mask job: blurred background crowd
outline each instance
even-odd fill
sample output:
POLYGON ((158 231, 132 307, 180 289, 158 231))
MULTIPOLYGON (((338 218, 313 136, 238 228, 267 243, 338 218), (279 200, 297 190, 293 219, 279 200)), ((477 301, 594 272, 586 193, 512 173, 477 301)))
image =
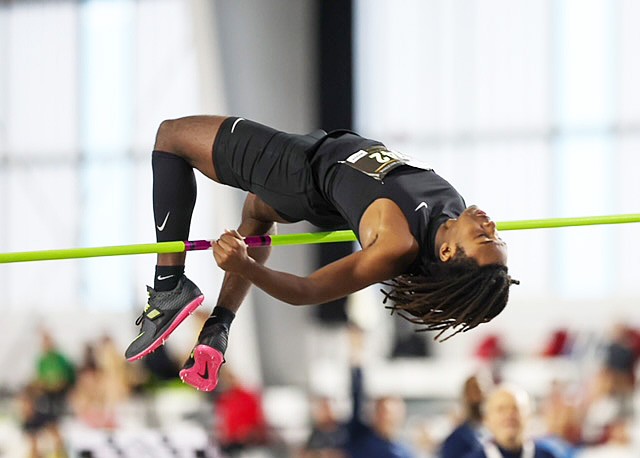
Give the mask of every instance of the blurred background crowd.
MULTIPOLYGON (((640 3, 632 0, 178 0, 0 0, 0 248, 1 252, 154 242, 150 155, 157 126, 164 120, 199 113, 238 115, 294 133, 347 127, 430 164, 459 190, 469 204, 478 204, 498 221, 638 212, 640 153, 640 3)), ((543 457, 626 457, 640 454, 637 365, 640 346, 638 225, 506 232, 510 274, 522 282, 512 290, 508 309, 490 323, 440 344, 385 309, 377 286, 338 302, 295 309, 254 290, 235 319, 220 388, 208 395, 181 384, 175 375, 192 347, 200 324, 215 302, 222 278, 208 252, 189 255, 186 272, 207 296, 200 315, 185 322, 162 349, 134 365, 125 363, 122 353, 136 333, 135 320, 144 304, 155 261, 153 255, 0 265, 0 457, 242 456, 255 457, 495 456, 501 449, 473 449, 492 437, 497 447, 519 447, 543 457)), ((198 198, 190 236, 210 240, 238 222, 243 193, 198 178, 198 198)), ((276 269, 304 274, 357 248, 348 243, 321 247, 303 246, 275 248, 269 263, 276 269)), ((300 224, 278 227, 281 233, 309 232, 318 228, 300 224)))
MULTIPOLYGON (((536 355, 527 355, 524 372, 518 375, 511 366, 522 364, 523 355, 511 355, 508 343, 498 334, 480 340, 456 377, 441 377, 448 364, 429 356, 430 341, 424 338, 396 339, 386 355, 375 355, 368 350, 375 335, 351 324, 332 328, 332 340, 340 340, 346 349, 346 360, 333 362, 331 372, 342 371, 343 386, 336 390, 294 386, 260 386, 243 379, 228 363, 222 369, 220 386, 212 393, 200 393, 181 383, 177 375, 182 360, 166 346, 136 364, 127 364, 113 340, 107 334, 85 344, 80 358, 71 358, 47 329, 40 329, 38 355, 32 362, 31 379, 17 390, 5 390, 1 393, 0 456, 92 457, 113 456, 280 457, 312 458, 317 457, 481 457, 488 439, 505 448, 522 447, 529 443, 548 454, 542 457, 637 457, 640 428, 637 411, 636 378, 637 361, 640 354, 640 332, 621 323, 603 339, 580 343, 577 335, 566 328, 552 333, 536 355), (420 396, 405 394, 399 379, 407 370, 421 376, 418 366, 432 365, 427 376, 442 383, 458 378, 450 396, 420 396), (527 372, 547 365, 551 368, 534 385, 524 378, 527 372), (376 387, 372 377, 389 379, 388 387, 376 387), (593 346, 585 357, 585 345, 593 346)), ((195 318, 203 322, 207 314, 195 318)))

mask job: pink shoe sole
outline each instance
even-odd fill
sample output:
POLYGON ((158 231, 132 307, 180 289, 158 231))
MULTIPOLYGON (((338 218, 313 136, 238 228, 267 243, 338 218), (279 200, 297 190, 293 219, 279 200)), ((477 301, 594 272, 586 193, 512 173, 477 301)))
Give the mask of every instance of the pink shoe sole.
POLYGON ((186 306, 183 309, 165 332, 158 337, 147 349, 127 359, 127 361, 135 361, 144 357, 156 350, 159 346, 163 345, 173 331, 190 315, 201 305, 204 300, 204 296, 200 295, 186 306))
POLYGON ((199 345, 194 348, 193 357, 195 361, 193 366, 187 369, 181 370, 179 375, 182 381, 194 387, 199 390, 208 392, 214 390, 218 383, 218 373, 220 368, 224 361, 224 355, 219 351, 206 345, 199 345))

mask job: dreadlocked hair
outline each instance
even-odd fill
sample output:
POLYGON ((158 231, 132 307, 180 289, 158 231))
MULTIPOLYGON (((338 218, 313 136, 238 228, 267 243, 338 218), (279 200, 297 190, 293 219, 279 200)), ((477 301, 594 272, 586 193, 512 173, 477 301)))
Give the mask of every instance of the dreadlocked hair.
POLYGON ((425 325, 417 331, 439 331, 434 339, 444 341, 461 332, 465 332, 491 320, 501 312, 507 304, 510 286, 520 282, 509 277, 507 266, 496 264, 480 265, 461 251, 450 262, 432 262, 424 270, 424 275, 401 275, 383 284, 393 288, 389 291, 381 290, 386 295, 382 303, 393 302, 387 308, 413 323, 425 325), (439 339, 448 330, 454 331, 444 339, 439 339))

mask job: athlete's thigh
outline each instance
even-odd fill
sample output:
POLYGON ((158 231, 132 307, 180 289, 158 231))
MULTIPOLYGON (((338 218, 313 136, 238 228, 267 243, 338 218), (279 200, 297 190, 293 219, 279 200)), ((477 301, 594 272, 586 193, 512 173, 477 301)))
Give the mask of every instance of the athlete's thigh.
POLYGON ((198 115, 185 117, 177 119, 164 121, 159 128, 156 139, 155 150, 166 151, 179 155, 195 168, 211 179, 219 182, 218 175, 214 167, 212 158, 214 141, 221 125, 227 117, 221 116, 198 115))
POLYGON ((258 123, 240 118, 228 118, 221 126, 214 145, 213 157, 218 178, 220 182, 246 191, 260 197, 256 208, 273 221, 278 222, 295 222, 306 220, 319 227, 331 227, 345 222, 337 210, 322 196, 316 186, 309 157, 310 152, 318 140, 312 136, 286 133, 258 123))

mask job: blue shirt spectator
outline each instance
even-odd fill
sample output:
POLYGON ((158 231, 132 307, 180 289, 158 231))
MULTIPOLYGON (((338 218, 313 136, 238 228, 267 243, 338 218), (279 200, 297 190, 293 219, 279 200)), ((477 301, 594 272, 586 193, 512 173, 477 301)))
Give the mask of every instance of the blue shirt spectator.
POLYGON ((348 439, 345 449, 349 457, 356 458, 411 458, 416 455, 405 445, 398 441, 394 437, 402 425, 404 418, 404 405, 400 399, 388 397, 377 399, 375 403, 374 418, 370 425, 363 420, 362 408, 364 399, 363 390, 363 376, 361 367, 353 367, 351 380, 353 415, 348 424, 348 439))
POLYGON ((470 421, 466 421, 453 430, 453 431, 445 440, 442 445, 440 452, 440 458, 460 458, 473 451, 481 448, 481 434, 477 425, 470 421))
POLYGON ((462 401, 464 409, 464 421, 446 438, 441 447, 440 452, 440 458, 460 458, 469 453, 481 447, 484 434, 481 426, 483 418, 482 413, 482 405, 484 401, 489 382, 478 375, 473 375, 466 380, 463 386, 462 395, 462 401))

